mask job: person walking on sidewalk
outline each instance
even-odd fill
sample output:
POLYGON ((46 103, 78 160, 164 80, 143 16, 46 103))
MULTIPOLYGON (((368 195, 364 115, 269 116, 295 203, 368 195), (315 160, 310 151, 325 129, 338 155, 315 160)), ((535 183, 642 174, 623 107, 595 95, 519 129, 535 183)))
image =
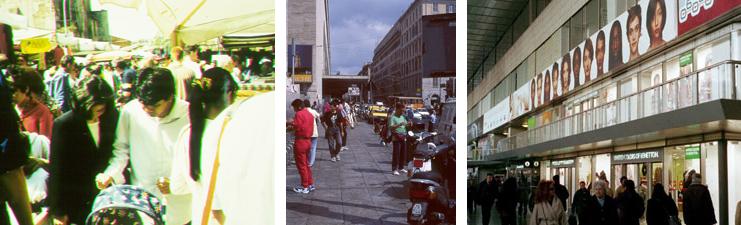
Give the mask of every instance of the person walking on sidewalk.
POLYGON ((400 175, 400 173, 406 173, 409 172, 403 168, 406 163, 405 157, 406 155, 406 146, 405 142, 406 136, 406 127, 408 123, 403 114, 404 105, 398 102, 395 106, 395 110, 393 115, 389 119, 389 130, 392 135, 393 144, 392 167, 392 173, 395 175, 400 175))
POLYGON ((567 206, 567 200, 569 197, 569 193, 568 189, 564 186, 560 184, 560 175, 555 175, 551 178, 553 178, 554 185, 556 197, 558 197, 561 201, 562 207, 565 211, 567 209, 566 204, 567 206))
POLYGON ((561 200, 556 195, 554 183, 553 181, 542 180, 538 185, 535 195, 535 203, 533 211, 528 225, 567 225, 567 218, 561 200))
POLYGON ((688 188, 684 192, 683 204, 684 220, 687 225, 710 225, 718 223, 714 213, 714 209, 710 193, 707 186, 702 184, 702 177, 700 173, 693 173, 691 183, 688 188))
POLYGON ((517 194, 517 183, 515 177, 510 177, 504 182, 501 194, 496 204, 500 216, 501 221, 501 225, 517 225, 516 222, 517 194))
POLYGON ((337 107, 338 103, 336 101, 331 104, 330 111, 324 114, 322 118, 322 122, 325 126, 325 138, 327 138, 329 148, 332 162, 340 160, 339 152, 342 145, 341 134, 342 119, 343 119, 342 115, 337 107))
POLYGON ((611 196, 607 195, 608 185, 604 180, 598 180, 592 183, 592 187, 595 191, 595 194, 591 197, 586 209, 586 219, 585 223, 580 222, 580 224, 593 225, 618 225, 617 203, 611 196))
POLYGON ((350 112, 349 107, 345 101, 341 100, 339 100, 337 107, 338 107, 343 119, 340 121, 342 121, 341 126, 341 139, 342 137, 341 146, 341 151, 343 151, 348 150, 347 145, 347 128, 352 122, 350 116, 350 112))
POLYGON ((313 123, 313 130, 311 138, 311 146, 308 159, 308 167, 312 167, 315 161, 317 144, 318 142, 318 125, 316 124, 321 124, 320 119, 321 117, 319 113, 311 107, 310 102, 307 98, 303 101, 305 109, 311 113, 314 118, 313 123))
POLYGON ((574 195, 573 199, 572 208, 576 214, 577 218, 578 218, 579 224, 586 224, 586 210, 591 199, 590 192, 586 187, 586 183, 583 181, 579 181, 579 189, 574 195))
POLYGON ((499 187, 498 183, 494 181, 493 173, 488 173, 486 179, 479 184, 478 194, 478 198, 477 202, 481 205, 482 209, 482 225, 488 225, 491 217, 491 213, 492 207, 498 195, 498 191, 499 187))
POLYGON ((644 211, 644 201, 636 191, 635 188, 635 184, 633 180, 626 179, 623 183, 624 189, 622 193, 618 195, 617 199, 618 205, 618 209, 619 221, 621 225, 640 225, 640 219, 643 215, 644 211))
POLYGON ((301 187, 295 187, 294 192, 301 193, 307 194, 315 189, 311 170, 308 165, 308 161, 307 157, 311 147, 311 139, 314 123, 314 117, 304 106, 303 100, 295 99, 291 104, 291 105, 296 113, 294 119, 290 123, 291 129, 295 131, 294 152, 294 160, 301 178, 301 187))
POLYGON ((677 225, 682 223, 678 220, 678 209, 673 199, 666 194, 664 187, 661 183, 655 183, 651 199, 649 199, 647 204, 646 219, 647 225, 671 225, 670 221, 680 222, 677 225))

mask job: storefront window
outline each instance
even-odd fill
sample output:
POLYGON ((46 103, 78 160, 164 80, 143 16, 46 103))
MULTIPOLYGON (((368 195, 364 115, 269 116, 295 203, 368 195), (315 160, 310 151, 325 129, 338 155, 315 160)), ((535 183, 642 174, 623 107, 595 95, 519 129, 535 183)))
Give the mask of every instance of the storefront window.
POLYGON ((728 212, 729 217, 728 220, 728 224, 737 224, 741 221, 736 221, 735 215, 739 207, 741 207, 741 192, 735 191, 737 187, 741 187, 741 177, 733 172, 741 171, 741 164, 736 162, 741 162, 741 142, 737 141, 728 141, 727 153, 728 171, 728 185, 729 189, 728 194, 728 212))
POLYGON ((696 80, 697 76, 693 75, 681 78, 678 83, 677 100, 677 108, 682 108, 690 106, 696 104, 696 97, 697 93, 696 80))
MULTIPOLYGON (((603 172, 604 174, 606 179, 609 181, 611 177, 611 168, 610 170, 611 161, 610 154, 609 153, 605 154, 596 155, 593 157, 594 163, 594 171, 596 178, 598 175, 601 176, 603 172)), ((610 182, 610 187, 615 187, 615 185, 611 183, 610 182)))
POLYGON ((702 183, 708 187, 715 211, 715 216, 719 215, 719 194, 718 142, 708 142, 708 143, 679 146, 674 146, 665 148, 666 162, 669 167, 669 185, 666 185, 671 196, 676 202, 680 211, 680 218, 682 215, 682 190, 688 187, 690 183, 686 178, 687 174, 691 171, 702 174, 703 179, 702 183))
POLYGON ((594 175, 592 169, 592 157, 590 156, 585 156, 581 157, 578 157, 577 160, 577 183, 583 181, 587 184, 588 184, 592 183, 594 175))
POLYGON ((718 40, 713 41, 710 43, 700 47, 696 51, 696 61, 697 69, 700 70, 704 68, 715 64, 720 62, 725 61, 730 59, 730 52, 731 48, 730 43, 730 37, 725 37, 718 40))

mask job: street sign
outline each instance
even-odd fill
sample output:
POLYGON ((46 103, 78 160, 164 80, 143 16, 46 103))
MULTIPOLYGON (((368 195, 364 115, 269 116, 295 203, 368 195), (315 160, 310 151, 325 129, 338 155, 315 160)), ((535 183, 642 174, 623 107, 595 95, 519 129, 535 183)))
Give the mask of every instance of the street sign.
POLYGON ((358 87, 348 87, 348 95, 353 96, 359 96, 360 94, 360 88, 358 87))

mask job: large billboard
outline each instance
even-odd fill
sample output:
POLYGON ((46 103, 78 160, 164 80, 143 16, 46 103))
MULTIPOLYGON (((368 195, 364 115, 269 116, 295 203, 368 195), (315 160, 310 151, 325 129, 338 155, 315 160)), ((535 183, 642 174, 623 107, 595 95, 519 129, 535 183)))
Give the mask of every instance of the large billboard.
POLYGON ((530 111, 531 103, 532 102, 531 93, 531 85, 532 81, 528 81, 527 83, 519 88, 512 94, 511 101, 511 107, 510 105, 511 113, 511 118, 515 118, 529 111, 530 111))
POLYGON ((676 38, 677 34, 677 10, 675 1, 655 0, 643 0, 610 22, 604 27, 579 44, 542 71, 535 75, 529 83, 524 85, 531 88, 531 110, 547 104, 565 95, 583 85, 588 84, 610 72, 621 68, 624 64, 634 61, 644 54, 676 38))
POLYGON ((492 130, 506 123, 510 120, 510 97, 508 96, 492 108, 485 113, 484 116, 483 133, 487 133, 492 130))

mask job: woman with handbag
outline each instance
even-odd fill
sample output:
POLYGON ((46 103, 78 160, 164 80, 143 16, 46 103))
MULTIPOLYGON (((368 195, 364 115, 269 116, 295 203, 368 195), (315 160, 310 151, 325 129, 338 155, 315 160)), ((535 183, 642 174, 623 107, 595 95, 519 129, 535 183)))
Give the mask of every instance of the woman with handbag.
POLYGON ((531 217, 528 225, 567 225, 567 217, 560 199, 555 197, 555 189, 553 181, 542 180, 538 185, 535 195, 535 204, 531 213, 531 217))
POLYGON ((651 199, 649 199, 647 204, 646 221, 648 225, 681 225, 681 222, 678 217, 678 211, 677 207, 675 203, 666 193, 664 187, 660 182, 654 185, 651 199))
POLYGON ((405 141, 406 137, 406 127, 408 123, 406 119, 403 114, 404 110, 404 105, 400 103, 396 103, 394 113, 389 117, 389 121, 388 126, 391 133, 393 145, 392 168, 392 173, 395 175, 400 175, 400 173, 405 173, 407 172, 404 168, 405 163, 406 147, 405 141))

